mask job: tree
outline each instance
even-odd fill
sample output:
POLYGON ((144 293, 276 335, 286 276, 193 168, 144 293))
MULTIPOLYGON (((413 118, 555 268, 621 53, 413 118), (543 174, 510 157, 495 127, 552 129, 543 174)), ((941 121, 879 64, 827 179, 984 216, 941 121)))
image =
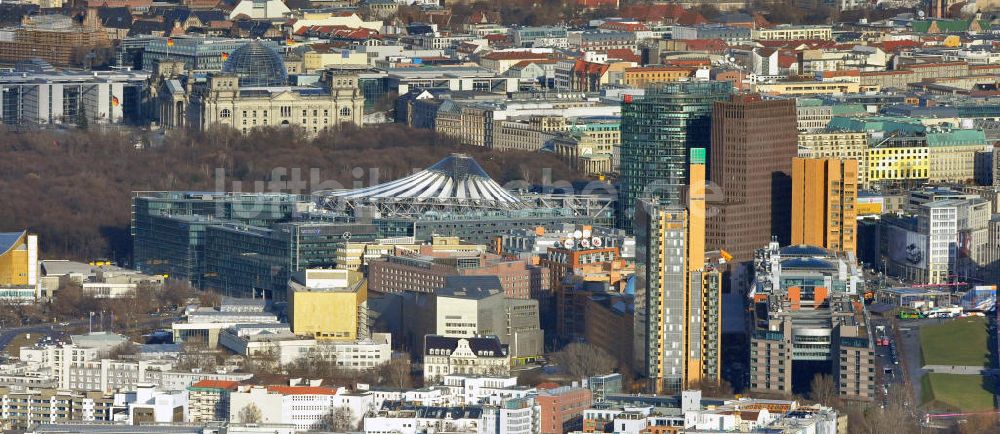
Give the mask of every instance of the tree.
POLYGON ((617 365, 617 360, 602 349, 587 343, 571 343, 558 352, 551 355, 551 359, 567 374, 575 378, 582 378, 597 375, 602 375, 614 372, 617 365))
POLYGON ((809 396, 811 400, 826 406, 835 407, 839 405, 839 398, 836 387, 830 374, 815 374, 810 383, 810 392, 809 396))
POLYGON ((354 415, 353 410, 344 404, 343 406, 336 406, 331 408, 328 414, 323 417, 323 423, 327 428, 329 430, 335 432, 344 432, 353 430, 355 427, 353 423, 354 415))
POLYGON ((263 416, 261 411, 256 405, 251 403, 251 404, 241 409, 238 413, 238 419, 240 423, 248 424, 249 423, 262 423, 263 416))
POLYGON ((411 377, 412 368, 410 360, 407 356, 392 359, 381 366, 380 371, 383 386, 384 385, 401 389, 406 389, 412 387, 412 375, 411 377))

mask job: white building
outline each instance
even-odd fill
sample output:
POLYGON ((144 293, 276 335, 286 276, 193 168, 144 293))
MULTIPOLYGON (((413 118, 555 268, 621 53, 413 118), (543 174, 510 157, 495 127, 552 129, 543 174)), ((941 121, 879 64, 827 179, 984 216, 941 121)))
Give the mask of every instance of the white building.
POLYGON ((442 408, 438 407, 409 406, 404 404, 388 406, 388 402, 382 409, 368 414, 364 420, 364 432, 368 434, 415 434, 429 432, 473 433, 483 434, 490 433, 499 433, 497 428, 496 410, 488 407, 471 406, 442 408))
POLYGON ((154 422, 160 423, 171 422, 184 422, 188 420, 188 410, 187 395, 179 391, 166 392, 158 389, 152 384, 140 384, 134 392, 118 393, 114 397, 116 407, 127 407, 127 420, 118 420, 133 425, 154 422))
POLYGON ((424 381, 430 383, 441 381, 446 374, 462 374, 488 376, 503 375, 508 375, 510 371, 510 358, 507 346, 502 344, 496 336, 461 338, 436 335, 429 335, 425 337, 424 354, 424 381))
POLYGON ((293 334, 287 324, 243 324, 228 328, 220 334, 219 344, 235 353, 252 357, 266 354, 276 356, 279 363, 288 364, 302 357, 320 357, 336 361, 338 367, 353 370, 364 370, 377 367, 389 361, 391 357, 391 335, 387 333, 374 333, 371 337, 350 342, 341 342, 319 341, 293 334))
POLYGON ((292 424, 299 430, 318 430, 324 428, 323 417, 329 414, 334 402, 333 397, 339 392, 344 391, 326 387, 298 386, 248 386, 230 394, 230 418, 232 422, 241 423, 252 422, 241 420, 244 409, 252 406, 261 413, 259 423, 269 423, 292 424))
POLYGON ((229 15, 230 21, 243 14, 250 19, 278 19, 283 18, 292 11, 281 0, 241 0, 233 9, 229 15))

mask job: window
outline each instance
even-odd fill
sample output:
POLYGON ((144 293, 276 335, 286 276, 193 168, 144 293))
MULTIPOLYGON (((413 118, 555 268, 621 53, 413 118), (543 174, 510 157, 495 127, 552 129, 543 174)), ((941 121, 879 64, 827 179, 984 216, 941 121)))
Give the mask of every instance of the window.
POLYGON ((351 109, 346 107, 340 109, 340 116, 344 117, 348 117, 351 116, 351 109))
POLYGON ((222 118, 230 118, 231 116, 231 111, 228 109, 222 109, 219 114, 219 117, 222 118))

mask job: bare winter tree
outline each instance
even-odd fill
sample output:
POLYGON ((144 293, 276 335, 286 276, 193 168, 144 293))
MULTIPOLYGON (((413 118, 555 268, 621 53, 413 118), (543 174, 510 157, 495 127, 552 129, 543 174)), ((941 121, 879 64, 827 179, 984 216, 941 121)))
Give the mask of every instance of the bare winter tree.
POLYGON ((330 409, 330 412, 323 417, 323 423, 330 431, 337 432, 345 432, 354 430, 356 428, 353 423, 354 415, 353 410, 347 406, 335 406, 330 409))
POLYGON ((571 343, 558 352, 551 355, 551 359, 558 365, 569 375, 575 378, 580 378, 613 373, 618 364, 617 360, 602 349, 586 343, 571 343))
POLYGON ((816 374, 811 381, 810 386, 810 399, 825 406, 837 407, 839 403, 839 398, 835 384, 831 376, 824 374, 816 374))
POLYGON ((408 357, 403 357, 399 358, 395 358, 383 364, 380 370, 382 382, 386 386, 404 389, 412 386, 412 380, 411 373, 412 367, 408 357))
POLYGON ((263 420, 263 415, 260 409, 254 404, 251 404, 241 409, 238 413, 238 418, 241 423, 261 423, 263 420))

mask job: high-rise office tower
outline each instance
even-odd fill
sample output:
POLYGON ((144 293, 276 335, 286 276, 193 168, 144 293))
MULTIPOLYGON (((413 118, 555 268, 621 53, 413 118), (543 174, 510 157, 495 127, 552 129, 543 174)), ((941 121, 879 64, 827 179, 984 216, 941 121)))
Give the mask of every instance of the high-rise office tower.
POLYGON ((635 323, 634 336, 635 366, 641 375, 649 379, 649 390, 658 393, 675 393, 703 382, 717 382, 719 377, 720 303, 720 272, 705 262, 705 149, 693 149, 691 153, 689 200, 687 205, 665 203, 657 200, 640 200, 635 212, 636 242, 636 281, 634 319, 635 323))
POLYGON ((709 148, 712 103, 727 99, 733 87, 727 82, 676 82, 656 85, 646 89, 643 97, 626 96, 622 106, 620 177, 619 193, 616 211, 616 226, 631 232, 636 203, 639 198, 663 199, 662 203, 682 205, 682 197, 688 181, 688 150, 694 148, 709 148))
POLYGON ((793 158, 792 178, 791 239, 792 244, 804 244, 823 247, 835 251, 856 252, 856 240, 857 228, 856 211, 858 188, 857 182, 858 164, 857 160, 848 160, 817 158, 793 158))
POLYGON ((797 156, 797 123, 795 101, 791 99, 781 100, 763 100, 759 95, 742 95, 714 104, 711 129, 710 176, 713 192, 709 209, 707 242, 709 250, 727 250, 736 262, 750 261, 757 249, 767 246, 774 235, 783 246, 789 243, 792 159, 797 156))

